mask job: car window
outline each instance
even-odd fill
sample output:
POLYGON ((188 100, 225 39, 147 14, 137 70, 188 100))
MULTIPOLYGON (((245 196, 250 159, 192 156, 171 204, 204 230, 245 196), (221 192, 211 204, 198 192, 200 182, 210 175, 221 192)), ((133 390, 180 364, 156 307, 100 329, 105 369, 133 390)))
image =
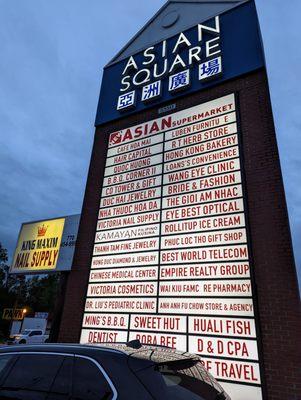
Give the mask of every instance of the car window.
POLYGON ((188 359, 186 360, 178 360, 178 365, 176 362, 164 364, 160 363, 153 367, 145 368, 135 372, 138 377, 148 389, 155 398, 161 398, 165 400, 214 400, 218 399, 225 400, 228 398, 224 395, 221 387, 202 366, 199 360, 195 359, 188 359), (156 383, 154 386, 154 380, 156 383))
POLYGON ((29 336, 31 336, 42 335, 42 331, 32 331, 29 336))
POLYGON ((82 358, 76 357, 75 359, 73 373, 73 379, 72 400, 107 400, 112 399, 113 395, 112 391, 106 379, 100 369, 90 360, 82 358))
POLYGON ((67 356, 64 360, 58 371, 56 376, 51 387, 50 392, 46 400, 60 400, 69 399, 70 393, 71 393, 72 377, 73 357, 67 356))
POLYGON ((46 398, 46 394, 49 390, 57 374, 65 357, 61 356, 40 354, 26 354, 19 356, 19 357, 10 371, 8 375, 4 380, 1 387, 0 398, 10 398, 34 400, 38 400, 46 398), (12 397, 12 393, 17 393, 16 397, 12 397))
POLYGON ((5 354, 7 355, 0 355, 0 377, 2 376, 6 369, 6 367, 8 367, 15 356, 10 354, 5 354))

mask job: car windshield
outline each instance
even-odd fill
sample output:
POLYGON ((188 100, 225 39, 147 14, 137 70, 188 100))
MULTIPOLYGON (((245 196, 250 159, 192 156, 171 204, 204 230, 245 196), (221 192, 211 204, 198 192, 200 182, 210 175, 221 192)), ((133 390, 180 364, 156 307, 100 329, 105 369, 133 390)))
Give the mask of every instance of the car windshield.
POLYGON ((21 334, 24 335, 28 335, 31 331, 28 329, 26 329, 22 331, 21 334))
POLYGON ((182 361, 176 361, 163 363, 159 363, 152 367, 141 370, 136 372, 137 375, 148 388, 156 399, 163 398, 167 400, 228 400, 229 398, 223 391, 221 387, 207 371, 203 367, 199 359, 189 359, 184 362, 182 361), (150 368, 153 369, 153 373, 157 374, 157 380, 158 384, 153 385, 153 380, 150 373, 150 368))
POLYGON ((186 352, 178 351, 166 347, 154 346, 146 346, 137 341, 133 341, 126 344, 106 344, 106 347, 113 347, 128 354, 129 358, 129 366, 133 372, 148 390, 154 399, 175 400, 232 400, 224 391, 222 387, 204 367, 200 356, 186 352))
POLYGON ((195 400, 215 400, 218 398, 219 392, 212 386, 204 381, 198 379, 191 373, 190 369, 180 370, 175 370, 167 366, 163 366, 158 368, 165 385, 165 390, 168 399, 175 399, 184 400, 188 399, 195 400))

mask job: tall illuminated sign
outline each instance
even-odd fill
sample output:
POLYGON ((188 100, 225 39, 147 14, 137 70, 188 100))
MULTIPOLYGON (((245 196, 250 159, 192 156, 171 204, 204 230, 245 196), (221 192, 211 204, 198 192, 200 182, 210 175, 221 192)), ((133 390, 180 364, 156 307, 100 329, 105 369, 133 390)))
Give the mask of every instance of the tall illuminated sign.
POLYGON ((299 361, 296 349, 300 321, 298 289, 275 132, 261 35, 254 0, 202 1, 169 0, 161 9, 104 68, 95 125, 96 129, 73 268, 69 279, 60 334, 61 342, 112 342, 138 338, 143 342, 173 347, 201 355, 206 366, 220 381, 233 400, 272 400, 301 397, 296 367, 299 361))
POLYGON ((248 236, 245 209, 245 194, 242 180, 240 146, 241 135, 238 125, 237 110, 234 93, 155 120, 112 133, 110 137, 103 183, 81 338, 81 342, 125 341, 138 338, 144 343, 162 345, 201 354, 205 365, 217 378, 231 384, 242 384, 249 395, 260 396, 261 379, 260 375, 248 236))

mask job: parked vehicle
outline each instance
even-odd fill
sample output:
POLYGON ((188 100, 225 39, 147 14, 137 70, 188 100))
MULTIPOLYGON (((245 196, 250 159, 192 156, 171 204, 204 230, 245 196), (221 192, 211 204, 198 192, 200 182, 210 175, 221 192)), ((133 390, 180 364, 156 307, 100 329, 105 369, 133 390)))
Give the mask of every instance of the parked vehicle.
POLYGON ((12 346, 0 349, 0 398, 4 400, 12 399, 25 400, 149 400, 157 399, 170 400, 231 400, 217 382, 205 369, 201 363, 199 356, 178 352, 172 349, 153 346, 142 346, 137 340, 126 344, 78 345, 55 344, 12 346))
POLYGON ((47 342, 49 338, 49 335, 44 334, 44 331, 37 329, 25 329, 19 334, 14 335, 8 340, 8 344, 41 344, 47 342))
POLYGON ((34 330, 32 329, 46 331, 47 323, 47 318, 29 317, 25 317, 22 322, 22 330, 29 329, 34 330))

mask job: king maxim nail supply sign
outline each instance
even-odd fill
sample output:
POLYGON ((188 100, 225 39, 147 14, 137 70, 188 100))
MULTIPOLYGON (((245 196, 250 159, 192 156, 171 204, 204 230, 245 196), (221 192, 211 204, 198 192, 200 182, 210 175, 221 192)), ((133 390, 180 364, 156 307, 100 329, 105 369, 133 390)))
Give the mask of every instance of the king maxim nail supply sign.
POLYGON ((143 343, 156 344, 200 354, 207 369, 222 382, 230 394, 237 393, 244 399, 261 400, 261 383, 252 280, 252 270, 245 204, 245 194, 241 169, 240 136, 236 103, 234 93, 154 120, 114 132, 110 134, 94 247, 81 336, 81 343, 114 342, 138 339, 143 343))

